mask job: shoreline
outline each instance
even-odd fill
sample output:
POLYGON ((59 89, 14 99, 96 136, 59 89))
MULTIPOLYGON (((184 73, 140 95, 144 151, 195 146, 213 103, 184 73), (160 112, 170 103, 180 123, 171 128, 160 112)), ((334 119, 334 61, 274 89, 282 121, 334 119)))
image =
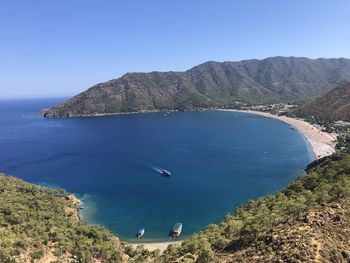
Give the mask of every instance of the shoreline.
MULTIPOLYGON (((184 240, 173 241, 155 242, 142 242, 140 239, 140 242, 130 243, 131 242, 126 242, 126 246, 130 246, 134 249, 141 245, 146 249, 150 251, 154 251, 158 249, 162 252, 167 249, 168 245, 181 245, 181 244, 184 240)), ((71 193, 64 198, 67 200, 69 200, 74 208, 72 209, 66 208, 67 212, 73 212, 75 217, 76 222, 77 221, 82 221, 87 223, 87 222, 83 217, 81 214, 81 210, 85 208, 81 207, 84 203, 84 202, 76 196, 76 194, 71 193)), ((119 238, 115 233, 114 236, 116 236, 119 240, 119 238)))
POLYGON ((141 242, 137 243, 128 243, 129 247, 130 246, 134 249, 141 245, 142 246, 146 249, 150 251, 153 251, 158 249, 162 252, 167 249, 168 246, 171 245, 181 245, 183 241, 183 240, 179 241, 169 241, 163 242, 145 243, 141 242))
POLYGON ((316 160, 330 155, 335 153, 335 148, 336 138, 332 135, 328 133, 322 131, 318 128, 311 124, 303 120, 289 117, 285 116, 280 116, 265 112, 246 110, 224 109, 219 109, 220 111, 239 112, 252 114, 257 115, 268 118, 273 118, 288 124, 295 128, 298 132, 302 134, 309 144, 310 145, 316 160))
POLYGON ((60 116, 52 115, 46 115, 46 110, 49 110, 46 108, 42 109, 38 114, 40 116, 44 118, 49 118, 47 119, 54 118, 85 118, 100 117, 109 116, 130 115, 136 114, 157 113, 161 113, 182 112, 191 112, 204 111, 219 110, 218 108, 214 107, 211 107, 207 108, 198 108, 185 110, 173 109, 160 109, 144 110, 125 112, 102 113, 85 114, 77 115, 60 116))
POLYGON ((152 110, 145 110, 126 112, 104 113, 85 114, 77 115, 60 116, 52 115, 45 115, 47 114, 46 109, 43 109, 38 113, 41 117, 50 119, 51 118, 88 118, 97 117, 112 116, 127 115, 140 114, 149 113, 168 112, 176 112, 180 110, 160 110, 156 109, 152 110))

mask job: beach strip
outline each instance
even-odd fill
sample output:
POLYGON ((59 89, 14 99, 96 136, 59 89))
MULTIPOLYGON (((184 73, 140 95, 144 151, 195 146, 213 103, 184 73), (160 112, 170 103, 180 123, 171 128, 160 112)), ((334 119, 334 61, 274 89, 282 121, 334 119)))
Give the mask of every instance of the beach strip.
POLYGON ((150 251, 153 251, 158 249, 162 252, 170 245, 182 245, 180 244, 184 241, 168 241, 170 242, 166 242, 148 243, 131 243, 127 244, 134 248, 134 250, 137 246, 142 245, 143 245, 144 248, 150 251))
POLYGON ((332 154, 335 152, 336 137, 331 134, 322 131, 317 127, 303 120, 289 117, 285 116, 280 116, 265 112, 256 111, 248 110, 220 109, 220 110, 227 111, 248 113, 279 120, 292 126, 300 132, 307 140, 311 146, 316 159, 319 159, 332 154))

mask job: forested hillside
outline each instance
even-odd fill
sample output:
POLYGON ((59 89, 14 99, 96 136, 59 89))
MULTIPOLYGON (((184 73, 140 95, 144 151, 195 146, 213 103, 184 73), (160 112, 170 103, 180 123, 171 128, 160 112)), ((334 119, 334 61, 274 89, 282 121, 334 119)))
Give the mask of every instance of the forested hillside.
POLYGON ((303 105, 293 113, 301 117, 313 118, 316 121, 322 121, 327 120, 332 121, 337 120, 350 121, 350 82, 345 81, 330 91, 326 93, 312 101, 303 105))
POLYGON ((98 84, 57 106, 42 111, 42 115, 48 117, 61 117, 84 116, 155 110, 186 110, 211 107, 239 107, 244 104, 287 102, 293 103, 308 100, 327 91, 343 80, 350 80, 350 59, 314 59, 290 57, 273 57, 261 60, 247 60, 236 62, 206 62, 184 72, 162 72, 140 73, 129 73, 119 78, 98 84))
POLYGON ((49 189, 27 183, 13 177, 0 174, 0 262, 6 263, 15 262, 91 262, 94 260, 100 260, 104 262, 121 262, 123 253, 121 244, 118 239, 107 230, 96 226, 89 226, 85 223, 80 221, 77 214, 77 207, 78 201, 71 195, 67 196, 63 191, 49 189))

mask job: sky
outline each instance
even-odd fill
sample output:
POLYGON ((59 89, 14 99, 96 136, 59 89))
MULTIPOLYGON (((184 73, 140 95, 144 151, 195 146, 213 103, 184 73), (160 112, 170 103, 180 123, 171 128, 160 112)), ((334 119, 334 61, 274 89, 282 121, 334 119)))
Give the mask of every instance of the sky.
POLYGON ((350 57, 350 0, 344 0, 211 0, 137 0, 113 1, 101 0, 97 1, 83 0, 0 0, 0 98, 19 98, 71 96, 83 91, 95 84, 119 77, 128 72, 173 71, 183 71, 206 61, 232 61, 255 58, 260 59, 272 56, 300 56, 313 58, 322 57, 350 57))

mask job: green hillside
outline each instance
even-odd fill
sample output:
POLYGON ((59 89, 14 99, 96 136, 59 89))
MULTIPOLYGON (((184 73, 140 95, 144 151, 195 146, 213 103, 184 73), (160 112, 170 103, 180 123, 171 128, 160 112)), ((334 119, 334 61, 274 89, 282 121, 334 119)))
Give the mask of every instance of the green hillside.
POLYGON ((78 219, 77 214, 77 201, 71 196, 67 196, 63 191, 53 190, 27 183, 16 178, 0 174, 0 262, 8 263, 13 262, 38 262, 40 259, 43 262, 91 262, 94 260, 101 260, 104 262, 121 262, 123 253, 119 240, 108 231, 100 227, 94 226, 89 226, 78 219))
POLYGON ((317 121, 320 120, 328 120, 332 121, 337 120, 350 121, 350 82, 345 81, 337 86, 333 89, 312 101, 303 105, 297 109, 293 113, 298 116, 303 117, 312 118, 317 121))
POLYGON ((106 114, 152 110, 185 110, 210 107, 238 107, 243 104, 287 102, 301 102, 317 96, 326 91, 344 79, 350 80, 350 60, 342 58, 338 59, 314 59, 290 57, 274 57, 261 60, 247 60, 236 62, 206 62, 184 72, 162 72, 140 73, 129 73, 119 78, 98 84, 57 106, 42 111, 42 115, 48 117, 65 117, 106 114))

